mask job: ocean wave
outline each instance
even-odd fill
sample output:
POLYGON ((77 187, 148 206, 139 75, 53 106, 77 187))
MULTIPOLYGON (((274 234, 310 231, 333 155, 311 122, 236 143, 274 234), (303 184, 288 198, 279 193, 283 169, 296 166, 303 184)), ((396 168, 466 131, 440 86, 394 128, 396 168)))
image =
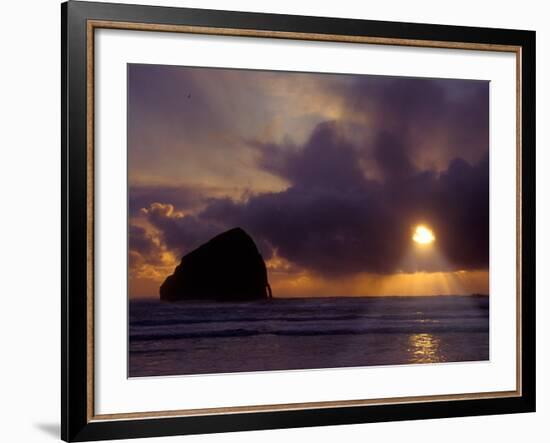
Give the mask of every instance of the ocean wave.
POLYGON ((418 326, 418 323, 414 329, 411 325, 403 326, 389 326, 365 328, 358 329, 354 328, 322 329, 323 330, 309 329, 265 330, 239 328, 235 329, 215 330, 196 332, 189 331, 169 333, 164 332, 141 334, 134 334, 130 335, 130 342, 146 341, 192 339, 205 338, 238 337, 244 337, 265 335, 286 336, 316 336, 339 335, 359 335, 376 333, 379 334, 393 334, 450 333, 488 333, 488 326, 479 325, 473 326, 456 326, 440 325, 418 326))

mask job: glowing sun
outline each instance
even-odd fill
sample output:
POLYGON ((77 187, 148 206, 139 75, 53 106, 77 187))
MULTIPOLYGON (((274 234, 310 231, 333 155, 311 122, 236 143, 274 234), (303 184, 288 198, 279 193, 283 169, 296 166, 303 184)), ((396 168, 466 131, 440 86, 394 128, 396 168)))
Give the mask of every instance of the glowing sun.
POLYGON ((427 227, 423 225, 416 226, 412 239, 415 242, 422 245, 429 244, 433 243, 435 241, 435 237, 432 231, 427 227))

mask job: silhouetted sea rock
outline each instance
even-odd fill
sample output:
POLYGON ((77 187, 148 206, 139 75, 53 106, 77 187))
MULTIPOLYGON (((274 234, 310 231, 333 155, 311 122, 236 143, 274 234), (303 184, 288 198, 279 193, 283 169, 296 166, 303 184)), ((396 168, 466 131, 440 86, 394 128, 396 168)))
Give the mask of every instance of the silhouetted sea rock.
POLYGON ((172 275, 166 278, 160 287, 160 298, 164 301, 201 300, 235 301, 265 299, 271 297, 271 291, 268 281, 265 263, 252 238, 242 228, 235 228, 216 236, 206 243, 184 256, 172 275))

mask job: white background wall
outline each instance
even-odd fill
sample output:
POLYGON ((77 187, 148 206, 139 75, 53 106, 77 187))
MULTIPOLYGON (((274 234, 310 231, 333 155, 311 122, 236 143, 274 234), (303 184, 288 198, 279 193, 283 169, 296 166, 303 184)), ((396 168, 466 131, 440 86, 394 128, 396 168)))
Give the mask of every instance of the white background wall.
MULTIPOLYGON (((0 33, 0 370, 0 440, 7 442, 40 442, 58 440, 60 408, 60 327, 60 215, 60 67, 59 0, 6 1, 2 6, 0 33)), ((397 0, 382 2, 361 2, 354 0, 340 0, 331 2, 284 0, 258 2, 253 0, 150 1, 151 4, 340 17, 526 29, 537 30, 537 200, 538 412, 531 414, 389 423, 152 439, 139 441, 231 442, 326 441, 357 442, 361 441, 454 442, 489 440, 503 442, 530 441, 537 442, 548 441, 550 413, 550 345, 550 324, 545 318, 550 309, 549 295, 550 235, 546 227, 550 227, 550 176, 545 169, 550 165, 548 121, 550 117, 550 30, 546 2, 538 0, 508 1, 463 0, 459 2, 445 2, 433 0, 397 0)))

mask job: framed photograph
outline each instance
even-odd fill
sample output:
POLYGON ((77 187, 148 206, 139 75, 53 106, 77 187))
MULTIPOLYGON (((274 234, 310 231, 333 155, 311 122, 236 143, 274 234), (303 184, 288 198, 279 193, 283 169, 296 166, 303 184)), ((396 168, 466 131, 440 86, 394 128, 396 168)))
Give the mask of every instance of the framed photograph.
POLYGON ((68 1, 62 5, 62 439, 80 441, 526 412, 535 411, 535 32, 525 31, 68 1))

